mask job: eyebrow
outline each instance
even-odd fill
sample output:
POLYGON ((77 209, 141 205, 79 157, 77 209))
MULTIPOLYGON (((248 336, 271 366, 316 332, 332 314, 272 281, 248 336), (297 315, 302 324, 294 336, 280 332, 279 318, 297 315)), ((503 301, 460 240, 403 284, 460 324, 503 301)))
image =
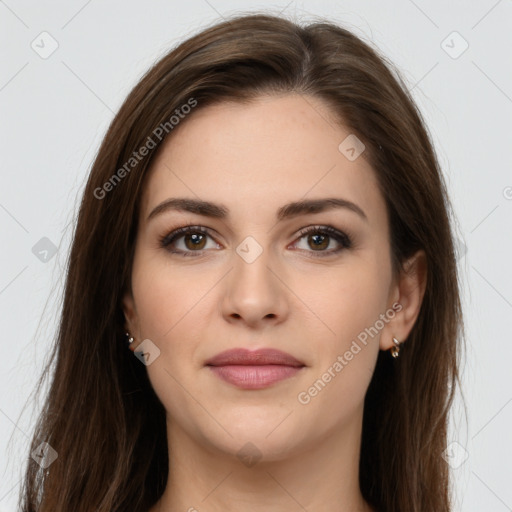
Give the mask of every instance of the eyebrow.
MULTIPOLYGON (((340 198, 323 198, 321 199, 302 200, 294 202, 291 202, 278 209, 276 216, 277 221, 280 221, 306 214, 314 214, 334 209, 345 208, 355 213, 368 222, 368 219, 364 211, 356 204, 348 200, 340 198)), ((161 203, 152 210, 147 219, 148 221, 160 214, 172 210, 185 211, 211 218, 222 219, 227 219, 229 216, 229 209, 222 205, 207 201, 189 198, 170 198, 161 203)))

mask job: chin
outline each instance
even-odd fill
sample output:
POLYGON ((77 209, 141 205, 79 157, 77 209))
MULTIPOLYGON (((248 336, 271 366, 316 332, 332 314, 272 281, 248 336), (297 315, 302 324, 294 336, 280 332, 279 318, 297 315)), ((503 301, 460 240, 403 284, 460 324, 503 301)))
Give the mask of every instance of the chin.
POLYGON ((284 460, 291 456, 293 452, 299 450, 299 445, 303 444, 304 425, 297 425, 292 418, 293 414, 288 415, 281 410, 280 414, 276 415, 275 410, 256 418, 250 417, 246 413, 239 417, 225 417, 219 422, 223 425, 228 425, 227 429, 231 436, 224 432, 219 436, 213 437, 209 434, 207 441, 212 447, 231 456, 236 455, 243 463, 245 459, 267 462, 284 460))

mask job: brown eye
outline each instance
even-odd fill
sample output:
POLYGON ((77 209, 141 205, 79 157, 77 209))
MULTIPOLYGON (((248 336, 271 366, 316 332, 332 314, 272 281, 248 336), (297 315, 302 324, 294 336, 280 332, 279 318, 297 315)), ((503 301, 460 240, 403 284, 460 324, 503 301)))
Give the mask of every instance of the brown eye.
POLYGON ((314 234, 312 235, 308 235, 308 244, 310 244, 310 247, 315 249, 324 249, 328 247, 329 245, 329 236, 327 235, 318 234, 314 234))
POLYGON ((206 237, 204 234, 191 233, 193 234, 186 234, 183 236, 184 242, 187 248, 192 250, 203 249, 205 245, 206 237))
POLYGON ((195 252, 199 253, 207 248, 208 238, 213 239, 206 229, 200 226, 187 226, 175 230, 162 238, 160 241, 160 246, 173 253, 185 256, 190 256, 195 252), (177 247, 181 243, 182 243, 182 247, 177 247))
POLYGON ((330 226, 311 226, 301 230, 299 240, 307 237, 305 251, 317 254, 311 254, 316 257, 327 256, 338 253, 345 249, 348 249, 352 247, 352 240, 348 235, 330 226), (333 240, 338 244, 338 248, 327 250, 333 240))

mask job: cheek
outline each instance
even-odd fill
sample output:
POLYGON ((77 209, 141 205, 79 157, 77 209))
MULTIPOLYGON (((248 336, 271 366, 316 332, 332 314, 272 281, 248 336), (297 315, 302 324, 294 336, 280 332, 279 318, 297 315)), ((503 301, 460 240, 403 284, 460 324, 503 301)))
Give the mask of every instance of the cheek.
POLYGON ((201 348, 215 341, 211 326, 211 317, 218 301, 212 302, 216 284, 219 280, 217 275, 208 269, 197 266, 186 271, 162 257, 154 258, 147 257, 140 259, 133 272, 133 291, 136 301, 140 327, 142 337, 151 339, 161 352, 159 358, 147 368, 150 379, 157 394, 170 409, 185 405, 180 402, 185 397, 179 383, 189 388, 195 377, 195 373, 203 366, 201 348))
POLYGON ((164 342, 173 336, 188 319, 198 317, 198 308, 205 294, 213 285, 215 281, 211 274, 196 267, 193 271, 180 271, 178 266, 165 258, 160 256, 152 258, 143 255, 134 267, 133 272, 133 292, 136 299, 137 312, 143 336, 164 342))
POLYGON ((347 349, 353 339, 360 333, 372 325, 379 319, 379 315, 385 311, 388 291, 388 274, 374 262, 360 259, 351 264, 344 265, 337 268, 330 268, 322 272, 303 274, 296 277, 293 288, 299 298, 307 305, 311 312, 307 312, 307 317, 311 319, 310 332, 318 332, 318 344, 324 345, 325 353, 331 353, 347 349))
POLYGON ((373 326, 385 309, 385 294, 377 281, 378 275, 375 268, 365 266, 360 269, 353 267, 348 271, 340 271, 336 276, 331 273, 329 279, 316 281, 317 285, 304 300, 318 316, 322 322, 316 319, 316 329, 308 328, 309 337, 316 348, 313 363, 309 377, 300 390, 297 399, 299 406, 308 417, 322 418, 323 426, 327 430, 337 428, 339 424, 349 420, 358 408, 362 407, 365 395, 373 374, 379 350, 379 334, 368 330, 373 326))
POLYGON ((315 374, 303 390, 301 403, 308 403, 304 407, 310 408, 309 413, 324 417, 327 411, 331 411, 326 420, 326 428, 333 427, 357 408, 362 406, 367 389, 372 377, 379 351, 379 341, 382 328, 385 324, 381 319, 381 314, 385 314, 390 281, 390 271, 385 260, 379 257, 377 253, 358 259, 354 264, 339 268, 338 272, 331 271, 326 278, 316 281, 317 286, 312 288, 308 299, 322 320, 330 329, 323 329, 324 335, 317 338, 317 354, 315 374))
MULTIPOLYGON (((194 383, 198 364, 197 349, 206 341, 205 337, 208 333, 208 317, 205 309, 208 303, 204 300, 206 292, 214 285, 213 277, 194 272, 194 280, 189 279, 192 273, 185 274, 158 258, 141 258, 134 267, 132 283, 142 337, 152 340, 160 351, 160 355, 147 368, 148 376, 155 392, 167 411, 174 416, 183 416, 182 421, 187 422, 189 417, 193 418, 202 412, 194 409, 194 401, 190 399, 187 390, 195 396, 194 383)), ((195 427, 190 423, 190 429, 195 427)))

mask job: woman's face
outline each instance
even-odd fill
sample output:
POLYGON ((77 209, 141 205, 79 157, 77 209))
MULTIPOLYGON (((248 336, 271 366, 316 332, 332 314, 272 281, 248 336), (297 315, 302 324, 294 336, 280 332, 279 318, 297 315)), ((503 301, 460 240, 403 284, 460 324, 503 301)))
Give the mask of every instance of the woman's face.
POLYGON ((132 292, 123 299, 128 328, 138 343, 149 338, 144 349, 150 353, 148 376, 175 430, 201 446, 231 454, 253 450, 266 460, 276 460, 313 447, 327 436, 360 428, 364 397, 374 369, 379 349, 389 349, 399 313, 390 308, 399 297, 391 272, 388 217, 373 171, 348 130, 335 125, 327 107, 317 97, 290 95, 260 98, 250 105, 226 103, 197 110, 176 129, 154 161, 144 189, 132 275, 132 292), (219 353, 236 348, 281 350, 296 359, 302 366, 236 365, 210 366, 206 363, 219 353), (150 216, 154 209, 171 198, 211 203, 215 208, 187 209, 162 208, 150 216), (172 232, 187 225, 196 227, 172 240, 172 232), (301 202, 318 201, 321 207, 301 208, 301 202), (321 202, 327 199, 337 199, 333 207, 321 202), (284 207, 299 202, 299 207, 284 207))

